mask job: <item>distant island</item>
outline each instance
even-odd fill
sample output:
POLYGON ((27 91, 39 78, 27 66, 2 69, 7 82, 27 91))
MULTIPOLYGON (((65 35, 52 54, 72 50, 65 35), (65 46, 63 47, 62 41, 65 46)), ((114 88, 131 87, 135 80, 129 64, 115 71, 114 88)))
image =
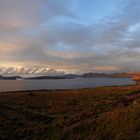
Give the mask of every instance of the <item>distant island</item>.
POLYGON ((132 78, 134 74, 132 72, 131 74, 129 73, 124 72, 126 73, 109 73, 111 74, 105 73, 95 73, 89 72, 91 73, 85 73, 80 75, 76 74, 69 74, 54 76, 38 76, 30 77, 14 76, 4 76, 0 75, 0 80, 38 80, 53 79, 71 79, 80 77, 83 78, 132 78))
POLYGON ((111 74, 105 73, 86 73, 82 75, 81 76, 81 77, 88 78, 130 78, 133 76, 131 74, 127 73, 109 73, 111 74))
POLYGON ((23 77, 19 76, 4 76, 0 75, 0 80, 12 80, 25 79, 23 77))

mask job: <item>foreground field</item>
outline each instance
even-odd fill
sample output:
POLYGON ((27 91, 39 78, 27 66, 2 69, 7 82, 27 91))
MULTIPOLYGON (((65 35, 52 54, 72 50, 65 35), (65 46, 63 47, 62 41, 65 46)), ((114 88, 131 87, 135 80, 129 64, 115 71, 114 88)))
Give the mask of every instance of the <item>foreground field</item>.
POLYGON ((0 139, 3 140, 23 140, 21 139, 30 140, 94 140, 140 140, 140 95, 139 86, 127 86, 125 87, 105 87, 89 89, 73 90, 46 91, 30 91, 22 92, 4 93, 0 93, 0 139))

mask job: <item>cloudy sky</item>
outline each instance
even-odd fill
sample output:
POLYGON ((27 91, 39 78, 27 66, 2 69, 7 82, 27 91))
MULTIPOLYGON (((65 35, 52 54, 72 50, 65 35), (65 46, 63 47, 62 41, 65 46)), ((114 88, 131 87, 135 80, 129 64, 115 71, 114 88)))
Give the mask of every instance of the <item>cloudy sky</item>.
POLYGON ((140 14, 140 0, 0 0, 0 74, 8 74, 12 75, 19 74, 19 75, 26 74, 53 75, 57 74, 70 73, 99 72, 109 72, 132 71, 140 71, 140 14))

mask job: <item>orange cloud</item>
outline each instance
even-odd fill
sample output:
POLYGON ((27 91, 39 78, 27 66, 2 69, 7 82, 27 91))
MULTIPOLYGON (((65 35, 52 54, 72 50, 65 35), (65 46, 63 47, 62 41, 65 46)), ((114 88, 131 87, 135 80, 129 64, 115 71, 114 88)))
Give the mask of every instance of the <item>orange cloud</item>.
POLYGON ((111 66, 97 66, 96 65, 95 70, 100 71, 118 71, 122 68, 119 67, 111 66))

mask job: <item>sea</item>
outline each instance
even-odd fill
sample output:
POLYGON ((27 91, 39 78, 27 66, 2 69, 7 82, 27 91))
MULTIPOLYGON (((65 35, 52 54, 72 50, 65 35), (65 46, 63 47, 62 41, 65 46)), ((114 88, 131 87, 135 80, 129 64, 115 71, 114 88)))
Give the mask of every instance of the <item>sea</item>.
POLYGON ((38 80, 0 80, 0 92, 12 91, 16 91, 33 90, 49 90, 66 89, 75 89, 90 88, 94 87, 111 86, 117 86, 130 85, 134 85, 137 83, 130 78, 75 78, 73 79, 56 79, 38 80))

